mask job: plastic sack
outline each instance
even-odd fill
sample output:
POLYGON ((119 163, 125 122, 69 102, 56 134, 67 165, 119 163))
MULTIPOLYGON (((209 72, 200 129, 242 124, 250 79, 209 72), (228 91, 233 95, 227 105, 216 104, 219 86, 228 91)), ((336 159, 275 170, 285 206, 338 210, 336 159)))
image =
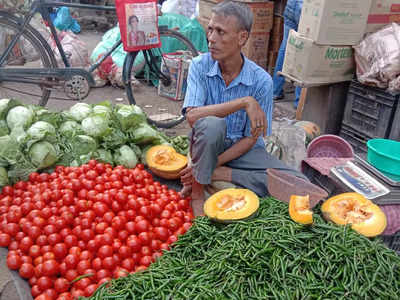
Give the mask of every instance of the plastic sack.
POLYGON ((361 83, 387 89, 390 92, 395 94, 400 92, 400 25, 393 23, 368 36, 358 45, 354 46, 355 52, 355 57, 357 68, 357 78, 361 83))
MULTIPOLYGON (((71 67, 87 67, 89 64, 89 53, 86 44, 78 38, 78 36, 71 32, 62 31, 58 33, 58 37, 60 41, 71 67)), ((48 41, 55 56, 58 66, 63 66, 64 64, 61 56, 54 40, 50 38, 50 41, 48 41)))
POLYGON ((70 30, 74 33, 79 33, 81 30, 80 26, 76 20, 71 16, 69 7, 63 7, 65 6, 61 7, 57 10, 57 15, 54 20, 54 26, 58 29, 64 31, 70 30))
POLYGON ((198 11, 197 9, 199 0, 168 0, 163 2, 162 7, 161 9, 162 13, 176 13, 187 17, 188 18, 194 18, 198 16, 198 11))

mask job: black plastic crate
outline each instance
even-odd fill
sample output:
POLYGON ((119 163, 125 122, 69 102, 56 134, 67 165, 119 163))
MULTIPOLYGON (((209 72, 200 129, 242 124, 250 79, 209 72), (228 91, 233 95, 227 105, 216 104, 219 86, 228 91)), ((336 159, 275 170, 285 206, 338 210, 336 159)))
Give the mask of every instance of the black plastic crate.
POLYGON ((347 97, 343 120, 343 124, 353 128, 360 132, 373 138, 388 138, 390 134, 394 116, 398 105, 398 97, 391 94, 382 89, 364 85, 355 80, 353 80, 350 85, 347 97))
POLYGON ((391 249, 395 251, 400 255, 400 231, 398 231, 398 232, 392 235, 384 235, 380 236, 383 242, 391 249))
POLYGON ((372 137, 367 135, 343 123, 342 124, 339 136, 340 135, 343 138, 348 142, 350 143, 353 148, 354 152, 364 158, 367 154, 367 146, 366 144, 368 140, 374 138, 372 137))

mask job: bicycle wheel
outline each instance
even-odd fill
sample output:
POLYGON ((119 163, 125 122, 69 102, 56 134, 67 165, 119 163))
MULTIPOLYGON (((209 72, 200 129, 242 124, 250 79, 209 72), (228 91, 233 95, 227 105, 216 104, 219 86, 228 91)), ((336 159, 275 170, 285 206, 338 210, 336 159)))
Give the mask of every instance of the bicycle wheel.
POLYGON ((177 101, 164 96, 158 95, 158 84, 161 79, 166 87, 170 86, 173 87, 174 83, 171 70, 170 68, 164 68, 161 73, 160 69, 162 62, 165 61, 163 54, 181 51, 189 51, 192 57, 198 56, 198 52, 190 41, 185 36, 174 30, 160 28, 160 35, 162 44, 162 48, 157 48, 146 51, 128 53, 124 63, 124 72, 123 76, 128 100, 132 104, 138 105, 146 114, 149 122, 160 128, 170 128, 184 121, 184 117, 181 113, 183 100, 177 101))
MULTIPOLYGON (((51 52, 50 48, 39 32, 30 26, 26 26, 20 38, 6 59, 5 63, 0 68, 0 72, 4 69, 33 68, 55 68, 57 64, 54 57, 51 52)), ((20 100, 25 103, 36 104, 43 106, 47 104, 51 91, 43 83, 36 84, 6 81, 0 81, 0 98, 12 98, 20 100)), ((0 56, 5 50, 12 39, 21 28, 16 17, 2 12, 0 15, 0 56)), ((28 76, 24 80, 36 79, 28 76)))

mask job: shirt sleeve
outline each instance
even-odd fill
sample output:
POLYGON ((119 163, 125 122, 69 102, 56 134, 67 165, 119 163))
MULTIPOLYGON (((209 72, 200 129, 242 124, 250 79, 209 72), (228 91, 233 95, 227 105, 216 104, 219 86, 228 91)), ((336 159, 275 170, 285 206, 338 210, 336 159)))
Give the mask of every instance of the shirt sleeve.
MULTIPOLYGON (((261 76, 264 78, 258 82, 256 94, 252 96, 258 101, 258 102, 265 113, 267 121, 268 128, 267 129, 267 135, 270 135, 272 131, 272 124, 273 102, 273 94, 272 81, 271 77, 267 74, 266 76, 261 76)), ((245 136, 251 136, 251 124, 249 118, 247 118, 245 132, 245 136)))
POLYGON ((193 61, 190 66, 189 69, 187 81, 187 88, 183 105, 182 110, 182 114, 185 115, 186 113, 186 108, 191 107, 195 107, 204 106, 206 102, 206 85, 205 81, 204 76, 201 71, 200 64, 195 61, 193 61))

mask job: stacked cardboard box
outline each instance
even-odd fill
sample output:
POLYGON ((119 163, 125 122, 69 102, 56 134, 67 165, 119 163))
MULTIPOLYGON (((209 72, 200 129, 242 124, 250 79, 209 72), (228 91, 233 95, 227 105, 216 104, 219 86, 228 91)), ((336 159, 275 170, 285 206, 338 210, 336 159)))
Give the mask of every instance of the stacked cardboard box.
MULTIPOLYGON (((243 49, 243 53, 249 58, 265 69, 267 69, 268 51, 270 37, 270 33, 273 23, 273 16, 274 2, 270 1, 256 1, 247 0, 243 1, 237 1, 247 3, 252 11, 254 16, 252 30, 248 40, 243 49)), ((200 0, 199 5, 199 17, 198 19, 200 23, 206 30, 208 22, 212 13, 212 7, 222 0, 200 0)))
POLYGON ((284 25, 284 21, 283 17, 277 16, 274 17, 273 27, 271 33, 270 45, 268 53, 268 69, 267 69, 270 74, 273 74, 273 72, 281 43, 283 38, 284 25))
POLYGON ((352 45, 358 44, 363 37, 372 0, 308 0, 303 3, 302 13, 299 24, 298 33, 292 30, 289 35, 285 56, 283 69, 283 73, 295 78, 300 81, 306 84, 325 84, 351 80, 353 76, 355 66, 352 45))
POLYGON ((366 33, 372 33, 378 31, 386 25, 393 22, 400 23, 400 0, 372 0, 372 4, 368 18, 366 33))

